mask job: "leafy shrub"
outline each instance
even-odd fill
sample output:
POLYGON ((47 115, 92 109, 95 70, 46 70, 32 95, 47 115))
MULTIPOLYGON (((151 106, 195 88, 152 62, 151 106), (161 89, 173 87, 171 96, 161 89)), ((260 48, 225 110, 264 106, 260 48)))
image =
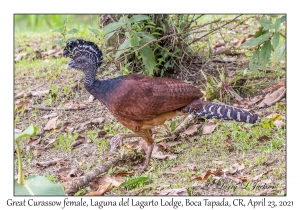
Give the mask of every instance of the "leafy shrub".
POLYGON ((287 16, 283 15, 279 18, 278 15, 268 15, 270 19, 262 19, 258 20, 261 26, 259 30, 254 37, 247 41, 240 46, 246 46, 250 48, 256 48, 252 56, 249 66, 250 70, 256 69, 260 67, 265 68, 269 62, 271 57, 271 52, 274 51, 273 58, 273 62, 279 62, 284 56, 286 47, 285 42, 286 36, 280 32, 280 27, 282 23, 286 21, 286 17, 287 16), (284 40, 280 43, 280 37, 284 40), (276 20, 272 21, 272 18, 276 20))

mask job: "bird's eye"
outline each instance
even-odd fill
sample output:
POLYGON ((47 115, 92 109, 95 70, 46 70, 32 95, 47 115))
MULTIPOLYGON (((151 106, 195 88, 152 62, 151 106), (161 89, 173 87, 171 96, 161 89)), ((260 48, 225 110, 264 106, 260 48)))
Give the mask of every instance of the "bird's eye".
POLYGON ((77 60, 78 63, 81 63, 83 61, 81 60, 77 60))

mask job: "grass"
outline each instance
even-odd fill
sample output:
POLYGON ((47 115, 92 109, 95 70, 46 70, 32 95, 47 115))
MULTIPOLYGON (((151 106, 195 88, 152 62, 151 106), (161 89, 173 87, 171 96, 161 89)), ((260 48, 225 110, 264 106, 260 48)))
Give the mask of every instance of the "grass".
MULTIPOLYGON (((166 186, 162 189, 187 188, 189 195, 252 195, 260 191, 249 187, 233 189, 215 189, 207 186, 211 184, 216 186, 216 180, 211 178, 205 184, 192 179, 201 176, 208 170, 214 170, 219 167, 228 169, 235 163, 242 163, 246 166, 242 173, 253 177, 270 170, 267 174, 263 175, 262 180, 271 180, 284 189, 286 176, 285 161, 286 127, 279 129, 264 124, 268 119, 263 117, 262 122, 257 125, 250 125, 229 121, 215 120, 218 125, 213 133, 206 135, 201 135, 201 129, 196 135, 180 140, 181 144, 176 145, 169 150, 162 151, 166 154, 176 154, 178 158, 161 160, 152 158, 150 163, 149 170, 142 175, 150 178, 150 183, 142 183, 126 189, 125 195, 135 194, 144 188, 148 188, 139 195, 153 195, 159 187, 166 186), (175 167, 188 164, 196 164, 195 169, 186 169, 172 173, 165 173, 175 167), (259 137, 266 135, 269 139, 264 142, 258 142, 259 137), (222 165, 217 165, 212 161, 222 161, 222 165), (229 138, 231 149, 226 146, 229 138)), ((37 51, 48 52, 53 49, 52 41, 58 37, 52 33, 42 33, 48 30, 47 27, 38 29, 34 31, 29 30, 21 33, 22 26, 16 25, 15 42, 15 53, 18 54, 20 50, 27 53, 21 60, 15 63, 15 94, 26 91, 38 86, 43 85, 38 90, 50 90, 49 94, 39 97, 24 97, 17 100, 30 100, 34 105, 44 106, 59 107, 69 100, 86 101, 89 95, 81 83, 75 90, 71 87, 75 81, 82 79, 82 74, 72 70, 65 70, 68 59, 61 57, 54 58, 46 54, 42 57, 37 57, 37 51)), ((41 169, 34 166, 37 162, 50 160, 57 156, 74 160, 73 166, 80 167, 86 173, 109 158, 109 140, 98 136, 99 131, 105 131, 107 135, 113 135, 130 132, 114 119, 102 104, 95 100, 86 110, 58 111, 58 117, 63 122, 69 122, 71 127, 75 127, 80 123, 101 116, 105 117, 106 121, 102 128, 95 126, 90 129, 79 134, 66 131, 62 132, 58 130, 41 133, 41 146, 47 145, 53 139, 57 139, 53 147, 48 148, 39 156, 34 156, 32 152, 25 149, 28 143, 22 141, 22 154, 28 161, 24 163, 25 175, 34 174, 46 175, 50 181, 56 181, 55 172, 58 166, 53 166, 41 169), (79 135, 83 136, 91 142, 72 148, 71 144, 79 135)), ((275 84, 285 76, 285 71, 282 71, 281 66, 275 66, 273 72, 259 71, 250 71, 245 68, 237 69, 237 75, 247 79, 245 86, 254 84, 260 88, 251 88, 259 91, 263 88, 275 84)), ((50 111, 33 109, 29 110, 23 109, 15 114, 14 122, 17 129, 24 129, 32 122, 41 128, 49 121, 41 117, 50 111)), ((278 113, 285 117, 285 104, 278 104, 267 109, 264 113, 278 113)), ((109 174, 119 170, 133 170, 134 163, 122 163, 110 169, 109 174)), ((110 71, 102 67, 98 74, 100 78, 108 75, 115 76, 123 73, 119 71, 110 71)), ((166 123, 173 131, 183 118, 176 118, 166 123)), ((113 195, 124 195, 124 191, 114 187, 109 193, 113 195)), ((94 39, 85 29, 80 32, 81 37, 87 39, 94 39)), ((241 92, 248 90, 252 95, 256 92, 244 87, 241 92)), ((135 173, 131 176, 127 176, 127 180, 138 177, 135 173)), ((276 193, 279 195, 284 194, 284 190, 276 193)), ((157 130, 164 133, 163 129, 159 127, 157 130)), ((212 43, 217 41, 211 36, 212 43)), ((212 84, 213 90, 216 84, 212 84)), ((225 70, 221 65, 220 69, 225 70)), ((58 46, 57 50, 62 50, 58 46)), ((218 74, 214 76, 218 78, 218 74)))

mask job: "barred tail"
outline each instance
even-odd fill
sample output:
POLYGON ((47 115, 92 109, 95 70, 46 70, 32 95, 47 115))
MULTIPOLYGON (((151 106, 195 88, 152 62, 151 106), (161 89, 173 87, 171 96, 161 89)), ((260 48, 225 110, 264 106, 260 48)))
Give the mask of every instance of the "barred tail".
POLYGON ((251 113, 251 112, 231 106, 227 105, 204 101, 199 100, 195 100, 190 104, 185 107, 184 107, 180 110, 185 113, 193 113, 198 116, 200 116, 204 118, 213 118, 229 120, 233 120, 241 122, 245 122, 254 124, 258 122, 259 122, 260 118, 256 115, 251 113))

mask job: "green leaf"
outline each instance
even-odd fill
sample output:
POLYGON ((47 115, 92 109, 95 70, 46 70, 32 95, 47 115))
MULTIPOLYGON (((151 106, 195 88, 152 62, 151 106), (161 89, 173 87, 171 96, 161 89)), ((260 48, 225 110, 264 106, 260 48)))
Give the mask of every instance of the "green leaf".
POLYGON ((148 73, 148 75, 153 75, 153 71, 154 71, 156 65, 156 61, 155 58, 154 53, 150 47, 148 46, 143 47, 140 51, 139 49, 139 51, 142 57, 143 63, 144 64, 146 69, 148 73))
POLYGON ((257 69, 259 65, 258 66, 259 60, 259 49, 256 49, 252 56, 252 57, 249 64, 249 69, 251 70, 255 70, 257 69))
POLYGON ((270 38, 271 34, 271 33, 268 32, 268 33, 262 35, 256 38, 253 38, 247 41, 241 45, 241 47, 244 46, 253 47, 259 45, 265 41, 269 38, 270 38))
POLYGON ((115 59, 116 59, 124 53, 128 51, 129 49, 130 51, 129 45, 130 47, 130 43, 129 39, 126 39, 119 47, 117 53, 115 55, 115 59))
POLYGON ((259 58, 259 65, 263 67, 265 67, 267 64, 269 62, 272 48, 271 41, 266 41, 263 45, 260 51, 259 58))
POLYGON ((139 46, 139 40, 137 34, 138 33, 134 33, 131 39, 130 40, 130 45, 133 46, 139 46))
POLYGON ((66 33, 69 34, 74 34, 78 32, 79 30, 74 28, 70 30, 66 33))
POLYGON ((273 58, 272 60, 276 62, 279 62, 285 55, 286 47, 285 43, 283 43, 279 45, 278 46, 275 50, 274 53, 273 58))
POLYGON ((280 23, 287 21, 286 20, 286 15, 282 15, 284 16, 280 17, 280 23))
POLYGON ((111 23, 105 26, 103 29, 104 34, 107 34, 115 30, 124 25, 124 23, 120 22, 115 22, 111 23))
POLYGON ((67 24, 68 22, 68 18, 66 18, 63 20, 63 24, 67 24))
POLYGON ((56 32, 63 33, 63 27, 58 28, 51 31, 53 32, 56 32))
POLYGON ((273 37, 272 38, 272 43, 273 49, 277 49, 275 48, 277 47, 279 43, 280 33, 279 32, 275 32, 273 37))
POLYGON ((151 180, 147 177, 141 177, 137 178, 134 178, 122 183, 122 184, 119 185, 119 188, 128 186, 136 184, 141 182, 145 182, 151 180))
POLYGON ((129 23, 133 23, 138 22, 144 20, 150 19, 150 17, 146 15, 134 15, 129 19, 129 23))
POLYGON ((264 30, 263 26, 262 28, 261 26, 259 30, 254 36, 254 38, 256 38, 268 32, 268 30, 264 30))
POLYGON ((97 29, 93 28, 89 28, 89 31, 96 35, 100 35, 100 31, 97 29))
POLYGON ((15 140, 17 140, 21 138, 31 136, 35 136, 37 132, 37 127, 33 125, 30 125, 30 126, 26 128, 23 132, 19 134, 15 134, 15 140))
POLYGON ((274 28, 274 25, 270 20, 266 19, 260 19, 262 20, 258 20, 258 21, 262 26, 266 30, 273 28, 274 28))
POLYGON ((281 20, 279 19, 277 19, 275 23, 275 32, 278 32, 279 31, 280 23, 281 25, 281 20))
POLYGON ((14 182, 14 194, 18 196, 35 195, 45 195, 49 196, 50 195, 55 196, 60 195, 65 196, 65 193, 60 183, 55 183, 57 184, 52 183, 50 180, 43 176, 31 176, 33 177, 29 177, 25 182, 25 185, 20 185, 15 179, 14 182))
POLYGON ((277 16, 276 14, 267 14, 267 16, 274 18, 278 17, 277 16))
POLYGON ((152 41, 157 39, 151 34, 147 32, 138 32, 137 34, 143 41, 144 42, 146 43, 152 41))

